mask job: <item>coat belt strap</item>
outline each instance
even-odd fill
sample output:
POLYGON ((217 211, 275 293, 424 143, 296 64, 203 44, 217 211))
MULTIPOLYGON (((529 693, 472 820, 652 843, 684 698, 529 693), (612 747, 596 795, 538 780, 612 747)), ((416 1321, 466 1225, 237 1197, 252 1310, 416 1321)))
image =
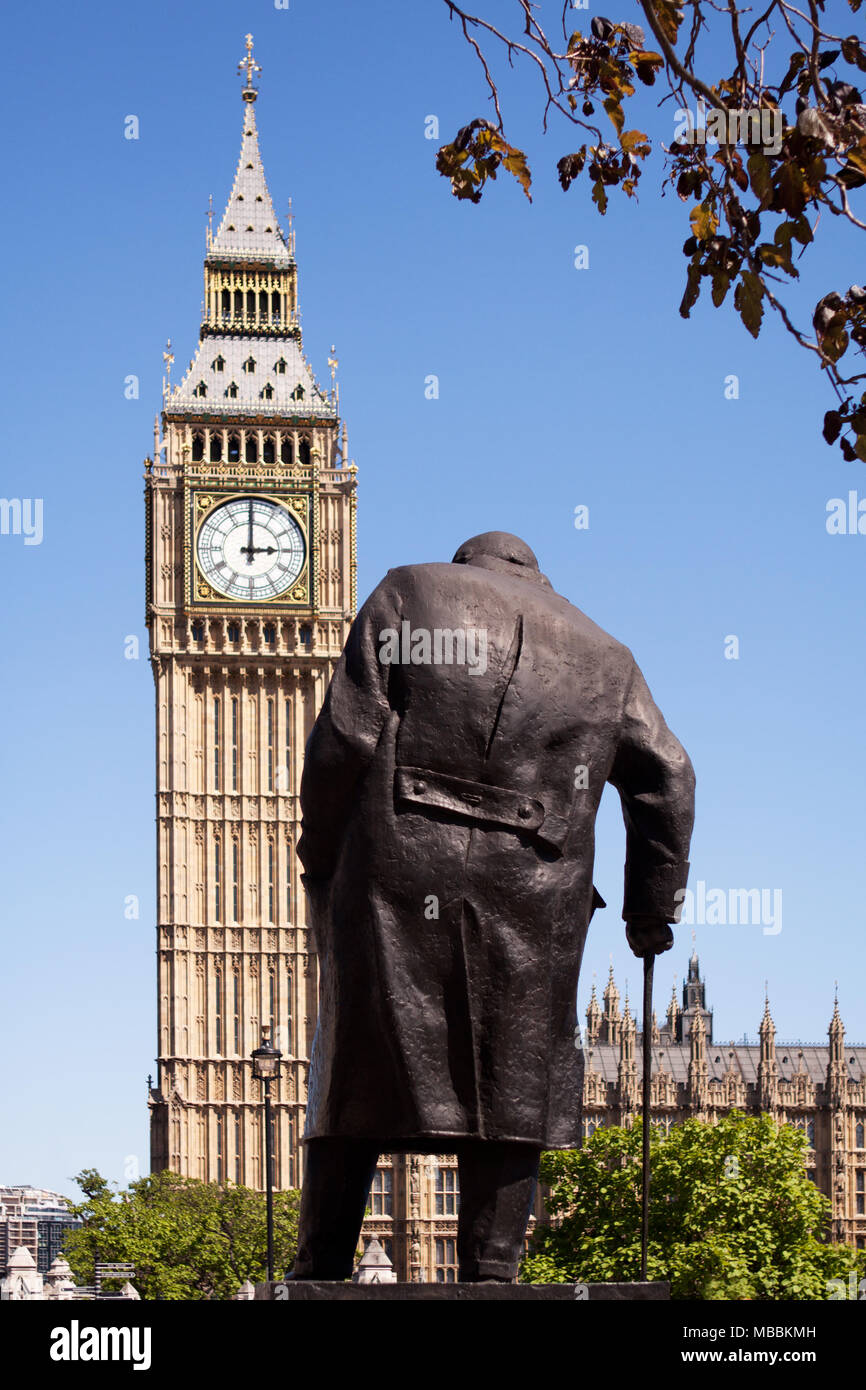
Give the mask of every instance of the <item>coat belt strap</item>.
POLYGON ((568 831, 568 821, 561 817, 548 816, 543 802, 526 794, 493 785, 467 780, 427 769, 411 767, 397 767, 395 774, 395 792, 398 799, 449 811, 475 821, 499 824, 515 830, 528 832, 558 848, 562 846, 568 831))

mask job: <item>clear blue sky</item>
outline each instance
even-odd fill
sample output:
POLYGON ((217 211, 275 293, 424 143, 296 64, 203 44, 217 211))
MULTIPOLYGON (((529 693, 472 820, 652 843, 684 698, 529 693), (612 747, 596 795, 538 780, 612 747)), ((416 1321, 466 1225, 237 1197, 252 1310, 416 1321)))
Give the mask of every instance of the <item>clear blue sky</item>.
MULTIPOLYGON (((692 883, 782 891, 782 931, 766 935, 760 925, 695 926, 718 1039, 756 1034, 767 980, 780 1037, 825 1040, 836 981, 850 1041, 864 1040, 864 537, 826 534, 826 501, 866 485, 866 472, 822 444, 819 417, 831 402, 813 364, 770 322, 756 345, 730 313, 700 303, 689 323, 678 318, 688 209, 670 194, 658 200, 659 162, 645 174, 640 205, 616 201, 602 221, 581 184, 562 194, 554 162, 576 142, 561 124, 542 138, 537 93, 525 80, 505 86, 509 133, 527 148, 536 177, 532 207, 511 180, 494 185, 478 208, 456 202, 435 170, 424 118, 438 115, 443 139, 486 106, 480 73, 438 0, 270 4, 61 5, 55 1, 7 13, 3 96, 8 137, 3 230, 6 411, 0 494, 45 500, 42 545, 2 535, 4 951, 0 1179, 73 1190, 68 1177, 87 1164, 116 1179, 147 1164, 146 1079, 155 1049, 153 692, 144 624, 142 460, 150 451, 167 335, 183 368, 197 341, 208 194, 221 216, 239 154, 241 104, 235 68, 250 28, 264 69, 257 112, 268 182, 280 212, 294 198, 306 350, 321 380, 334 342, 351 450, 360 468, 359 589, 363 597, 391 565, 450 557, 460 540, 486 528, 516 531, 532 544, 556 587, 632 648, 669 723, 691 752, 699 782, 692 883), (140 117, 140 140, 122 138, 127 114, 140 117), (124 377, 140 376, 140 399, 124 399, 124 377), (139 636, 141 660, 124 659, 126 635, 139 636), (124 899, 140 897, 140 919, 125 920, 124 899), (577 244, 589 246, 589 269, 572 266, 577 244), (439 400, 424 399, 427 375, 440 377, 439 400), (724 399, 727 375, 739 376, 739 400, 724 399), (579 504, 591 509, 588 531, 572 524, 579 504), (739 660, 724 659, 727 636, 739 637, 739 660)), ((624 832, 613 792, 601 808, 596 882, 610 905, 591 925, 579 1006, 613 959, 618 980, 639 995, 639 965, 626 949, 619 912, 624 832)), ((801 305, 863 277, 859 247, 832 227, 825 247, 804 256, 801 305)), ((691 929, 657 965, 659 1005, 686 968, 691 929)), ((645 129, 670 140, 673 115, 643 96, 645 129)))

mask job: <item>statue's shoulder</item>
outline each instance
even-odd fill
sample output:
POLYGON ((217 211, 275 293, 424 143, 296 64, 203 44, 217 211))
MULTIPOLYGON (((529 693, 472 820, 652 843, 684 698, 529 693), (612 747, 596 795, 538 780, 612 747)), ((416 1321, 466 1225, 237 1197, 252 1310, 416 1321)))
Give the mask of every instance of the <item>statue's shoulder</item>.
POLYGON ((569 600, 554 590, 548 590, 564 621, 569 624, 583 645, 592 647, 598 655, 611 664, 628 672, 634 664, 634 658, 630 649, 592 619, 582 610, 569 600))

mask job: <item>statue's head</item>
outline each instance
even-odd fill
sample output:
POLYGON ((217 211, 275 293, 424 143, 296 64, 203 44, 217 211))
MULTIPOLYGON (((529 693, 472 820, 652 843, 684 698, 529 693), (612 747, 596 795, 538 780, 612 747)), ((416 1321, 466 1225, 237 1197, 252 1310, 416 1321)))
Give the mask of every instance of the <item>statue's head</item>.
POLYGON ((534 580, 549 585, 549 581, 540 572, 537 558, 531 548, 522 540, 513 534, 496 531, 491 531, 476 536, 463 543, 456 552, 452 562, 456 564, 468 564, 534 580))

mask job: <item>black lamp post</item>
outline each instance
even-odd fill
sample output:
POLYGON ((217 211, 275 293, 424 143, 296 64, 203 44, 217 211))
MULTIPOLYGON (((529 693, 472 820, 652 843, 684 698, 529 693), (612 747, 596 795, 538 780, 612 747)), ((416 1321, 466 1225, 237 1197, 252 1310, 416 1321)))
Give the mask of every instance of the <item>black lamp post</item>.
POLYGON ((273 1160, 272 1123, 270 1097, 270 1083, 279 1079, 282 1054, 270 1041, 270 1027, 265 1025, 262 1029, 262 1041, 260 1047, 254 1050, 252 1054, 254 1075, 263 1083, 264 1097, 265 1158, 267 1217, 267 1282, 274 1282, 273 1227, 273 1160))

